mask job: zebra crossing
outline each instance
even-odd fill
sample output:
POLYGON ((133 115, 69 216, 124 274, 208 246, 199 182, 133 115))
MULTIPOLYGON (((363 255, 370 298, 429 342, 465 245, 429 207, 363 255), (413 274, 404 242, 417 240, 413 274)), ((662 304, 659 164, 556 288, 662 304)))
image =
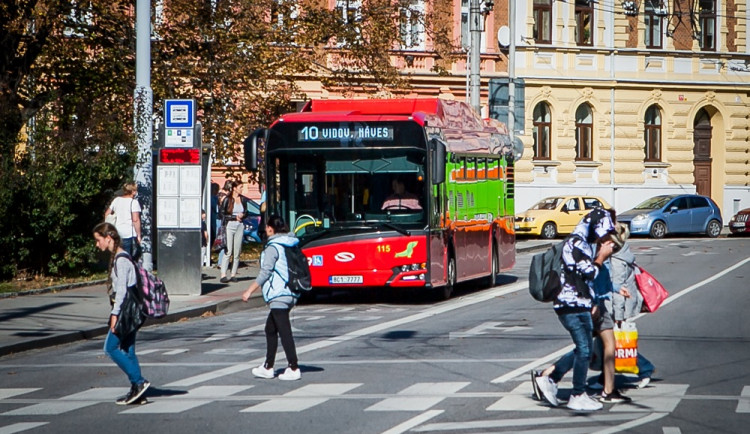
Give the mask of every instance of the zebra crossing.
MULTIPOLYGON (((362 393, 363 383, 319 383, 301 384, 293 390, 279 395, 265 395, 257 391, 263 387, 250 384, 242 385, 220 385, 198 386, 176 395, 151 397, 148 405, 122 408, 122 413, 178 413, 215 402, 229 400, 254 403, 240 411, 253 413, 274 412, 301 412, 337 399, 352 399, 366 402, 377 401, 363 407, 363 411, 373 412, 392 411, 426 411, 449 399, 495 398, 494 402, 485 409, 490 412, 507 411, 549 412, 552 408, 531 398, 531 384, 523 382, 510 391, 462 392, 472 383, 468 382, 417 382, 393 393, 362 393)), ((123 391, 123 387, 98 387, 53 399, 29 396, 42 392, 43 388, 0 388, 0 417, 17 416, 57 415, 99 404, 111 404, 123 391), (13 409, 2 411, 9 405, 18 406, 13 409)), ((656 387, 628 391, 637 405, 617 405, 609 408, 609 412, 672 412, 686 395, 689 384, 660 384, 656 387)), ((750 386, 745 386, 741 395, 733 398, 738 401, 737 412, 750 412, 750 386)), ((561 384, 562 390, 571 385, 561 384)))
MULTIPOLYGON (((197 408, 229 402, 237 404, 237 413, 299 413, 342 400, 354 401, 364 413, 393 412, 413 417, 402 424, 410 431, 464 431, 468 429, 498 429, 545 424, 571 423, 567 415, 560 416, 561 411, 567 412, 564 407, 556 409, 533 399, 530 382, 523 381, 508 391, 495 390, 487 384, 455 381, 437 382, 416 382, 390 392, 371 392, 370 384, 357 382, 345 383, 292 383, 293 389, 279 392, 277 382, 264 380, 255 384, 233 385, 208 385, 196 386, 183 391, 166 395, 149 396, 149 403, 141 406, 114 406, 113 401, 124 392, 123 387, 97 387, 56 398, 40 398, 46 391, 42 388, 0 388, 0 434, 22 433, 55 421, 52 417, 86 409, 96 405, 107 405, 119 414, 160 415, 177 415, 197 408), (482 400, 487 417, 473 421, 440 421, 439 416, 453 405, 476 399, 482 400)), ((588 423, 645 423, 674 412, 682 400, 712 399, 737 401, 736 413, 750 413, 750 386, 745 386, 739 396, 687 396, 688 384, 659 384, 655 387, 628 391, 634 403, 613 405, 586 418, 588 423)), ((562 383, 561 389, 571 388, 570 384, 562 383)), ((406 432, 395 428, 395 432, 406 432)))

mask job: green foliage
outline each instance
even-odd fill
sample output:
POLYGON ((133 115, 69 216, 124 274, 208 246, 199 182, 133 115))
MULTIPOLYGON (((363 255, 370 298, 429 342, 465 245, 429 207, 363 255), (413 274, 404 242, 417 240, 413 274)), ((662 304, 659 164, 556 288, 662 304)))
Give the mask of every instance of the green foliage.
POLYGON ((53 147, 36 145, 33 152, 26 152, 19 157, 13 170, 4 170, 0 176, 0 183, 8 187, 2 190, 0 209, 0 219, 3 223, 0 240, 0 278, 7 279, 21 273, 31 275, 40 273, 61 276, 76 274, 90 274, 89 265, 96 262, 95 251, 90 230, 102 220, 104 210, 111 200, 113 193, 130 176, 133 159, 127 154, 120 155, 113 146, 100 151, 61 152, 53 147))

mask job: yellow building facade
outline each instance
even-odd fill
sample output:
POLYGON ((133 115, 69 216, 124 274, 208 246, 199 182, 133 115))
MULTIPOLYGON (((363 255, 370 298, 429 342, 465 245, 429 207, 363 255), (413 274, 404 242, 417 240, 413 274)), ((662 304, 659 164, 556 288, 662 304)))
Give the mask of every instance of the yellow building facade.
POLYGON ((525 145, 524 158, 517 164, 517 208, 521 211, 541 197, 562 193, 598 194, 611 202, 618 211, 625 211, 644 199, 658 194, 696 192, 710 196, 721 208, 725 223, 738 208, 750 207, 750 80, 746 1, 722 2, 633 2, 638 9, 628 12, 621 1, 581 2, 551 2, 540 0, 517 3, 515 22, 519 39, 515 59, 516 76, 525 81, 523 130, 517 130, 525 145), (548 29, 542 29, 538 17, 549 19, 548 29), (700 4, 706 8, 697 11, 689 4, 700 4), (549 32, 550 38, 540 41, 542 33, 549 32), (702 24, 704 28, 691 27, 690 22, 702 24), (534 6, 547 2, 549 9, 534 6), (590 21, 582 25, 582 16, 590 21))
MULTIPOLYGON (((505 120, 508 100, 497 101, 492 82, 509 79, 510 70, 516 80, 515 133, 525 145, 524 155, 516 167, 516 210, 523 211, 543 197, 564 193, 596 194, 606 199, 619 211, 627 210, 649 197, 661 194, 696 192, 710 196, 722 210, 725 224, 738 208, 750 207, 750 37, 747 32, 750 15, 746 0, 646 0, 638 1, 538 0, 516 1, 514 15, 510 17, 508 0, 494 2, 490 12, 486 1, 476 1, 482 10, 483 33, 481 39, 481 113, 505 120), (503 37, 502 33, 511 35, 515 56, 503 37)), ((411 96, 436 96, 469 100, 468 55, 460 55, 448 67, 449 75, 437 75, 432 69, 437 61, 428 34, 420 38, 409 37, 421 43, 393 51, 392 62, 410 76, 411 96)), ((452 1, 452 8, 453 40, 468 53, 471 0, 413 0, 410 7, 425 12, 452 1)), ((341 96, 324 89, 315 79, 299 82, 309 98, 337 98, 341 96)), ((332 9, 356 6, 356 1, 328 0, 332 9)))

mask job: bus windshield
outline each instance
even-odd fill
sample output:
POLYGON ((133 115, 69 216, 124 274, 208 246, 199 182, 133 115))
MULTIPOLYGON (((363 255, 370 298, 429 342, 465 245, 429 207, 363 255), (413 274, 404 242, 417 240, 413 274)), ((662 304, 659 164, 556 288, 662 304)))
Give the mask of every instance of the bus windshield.
POLYGON ((269 153, 268 178, 268 205, 271 212, 283 216, 298 236, 303 238, 316 233, 354 227, 371 226, 376 230, 385 227, 410 228, 425 227, 426 221, 425 150, 413 148, 378 148, 298 149, 279 149, 269 153))

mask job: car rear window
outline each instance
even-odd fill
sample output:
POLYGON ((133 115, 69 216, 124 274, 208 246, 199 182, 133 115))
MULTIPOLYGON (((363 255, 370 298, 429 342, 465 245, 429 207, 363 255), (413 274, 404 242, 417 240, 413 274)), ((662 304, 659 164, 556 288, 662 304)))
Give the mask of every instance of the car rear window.
POLYGON ((689 197, 690 208, 700 208, 709 207, 708 201, 705 198, 701 197, 691 197, 690 199, 689 197))

